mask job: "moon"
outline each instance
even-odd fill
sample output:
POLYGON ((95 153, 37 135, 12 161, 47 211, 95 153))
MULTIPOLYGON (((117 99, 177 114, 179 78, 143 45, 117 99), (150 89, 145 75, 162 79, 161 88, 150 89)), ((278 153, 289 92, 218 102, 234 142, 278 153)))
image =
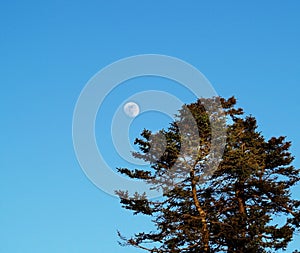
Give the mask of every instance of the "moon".
POLYGON ((137 116, 139 114, 140 110, 139 106, 137 106, 139 105, 133 102, 128 102, 124 105, 123 109, 126 115, 128 115, 128 116, 133 118, 137 116))

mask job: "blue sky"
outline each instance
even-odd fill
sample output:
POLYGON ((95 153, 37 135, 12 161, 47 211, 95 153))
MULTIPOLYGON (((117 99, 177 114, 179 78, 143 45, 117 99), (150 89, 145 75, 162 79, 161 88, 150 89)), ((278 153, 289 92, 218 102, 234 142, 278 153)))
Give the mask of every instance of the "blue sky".
MULTIPOLYGON (((10 253, 67 252, 75 253, 113 252, 118 253, 141 252, 131 248, 118 247, 116 233, 117 229, 128 235, 149 228, 147 220, 141 217, 135 217, 121 208, 117 199, 104 193, 93 185, 85 176, 77 162, 72 143, 72 118, 76 100, 87 81, 103 67, 121 58, 139 54, 151 53, 169 55, 183 59, 198 68, 210 81, 219 95, 226 97, 234 95, 238 98, 239 105, 257 118, 260 129, 266 137, 284 135, 293 142, 292 151, 296 158, 293 165, 300 167, 299 106, 300 76, 300 31, 299 1, 251 1, 246 2, 232 1, 122 1, 30 1, 2 1, 0 9, 0 78, 1 125, 0 166, 1 170, 0 185, 0 252, 10 253)), ((161 127, 152 123, 151 117, 161 117, 161 122, 166 123, 166 117, 148 114, 148 120, 137 121, 131 136, 146 122, 151 127, 161 127)), ((160 88, 168 90, 168 84, 160 81, 152 84, 146 80, 145 88, 160 88)), ((123 165, 122 160, 116 156, 107 154, 106 159, 112 164, 123 165)), ((300 248, 299 235, 288 250, 300 248)), ((120 91, 115 93, 116 99, 124 94, 120 91)), ((292 193, 299 197, 299 187, 292 193)), ((133 84, 130 94, 136 92, 133 84)), ((96 123, 101 129, 101 120, 96 123)), ((175 94, 180 90, 174 89, 175 94)))

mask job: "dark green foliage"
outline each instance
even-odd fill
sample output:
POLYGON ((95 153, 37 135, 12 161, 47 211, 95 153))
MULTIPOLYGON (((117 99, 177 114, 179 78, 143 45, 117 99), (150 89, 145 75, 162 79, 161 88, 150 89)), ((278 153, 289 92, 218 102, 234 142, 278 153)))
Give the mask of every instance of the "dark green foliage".
MULTIPOLYGON (((160 199, 153 201, 149 200, 146 195, 129 196, 125 191, 117 191, 124 208, 131 210, 136 214, 142 214, 151 216, 156 227, 156 231, 138 233, 128 240, 119 233, 124 245, 131 245, 150 252, 190 253, 213 252, 235 252, 244 253, 273 252, 279 249, 285 249, 293 237, 295 231, 299 229, 300 215, 300 201, 291 198, 291 188, 300 180, 299 171, 291 165, 293 158, 289 151, 291 143, 286 141, 284 137, 273 137, 267 141, 258 131, 255 118, 251 116, 244 117, 242 108, 235 109, 236 101, 233 97, 227 100, 221 98, 206 99, 205 104, 213 107, 217 100, 221 102, 227 117, 226 123, 220 116, 222 112, 217 112, 209 117, 201 101, 189 105, 182 108, 177 115, 177 121, 172 123, 168 129, 154 135, 148 130, 143 131, 141 139, 136 139, 135 143, 139 146, 140 152, 133 153, 135 156, 151 163, 151 168, 147 171, 135 169, 119 168, 120 172, 132 178, 143 180, 152 184, 153 188, 163 189, 163 195, 160 199), (226 124, 227 130, 226 145, 222 159, 218 167, 213 170, 206 164, 213 164, 218 161, 210 155, 212 135, 211 128, 212 120, 221 128, 226 124), (187 131, 192 124, 187 116, 190 111, 196 121, 200 139, 191 139, 184 140, 180 134, 179 129, 187 131), (190 155, 189 159, 180 157, 183 141, 188 141, 189 145, 184 154, 190 155), (165 135, 166 143, 157 144, 156 138, 160 138, 165 135), (279 216, 284 221, 278 224, 273 220, 279 216), (156 154, 164 154, 158 158, 156 154)), ((214 139, 218 142, 225 137, 221 135, 214 139)))

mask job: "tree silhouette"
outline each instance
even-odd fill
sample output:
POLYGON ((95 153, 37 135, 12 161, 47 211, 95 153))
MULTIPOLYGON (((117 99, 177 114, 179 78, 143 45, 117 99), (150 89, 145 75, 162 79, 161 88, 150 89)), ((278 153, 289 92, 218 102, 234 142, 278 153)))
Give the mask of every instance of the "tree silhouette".
POLYGON ((124 208, 132 210, 134 214, 150 215, 157 230, 137 233, 130 238, 125 238, 120 232, 121 245, 130 245, 151 252, 189 253, 234 252, 244 253, 271 252, 280 249, 285 250, 299 226, 300 216, 300 201, 292 198, 290 189, 300 180, 299 171, 291 165, 293 158, 289 150, 291 143, 285 140, 285 137, 273 137, 267 140, 263 136, 257 129, 256 119, 251 116, 245 116, 242 108, 236 108, 236 99, 232 97, 228 99, 220 98, 200 99, 196 102, 183 107, 178 113, 175 121, 171 123, 168 129, 162 129, 159 133, 153 134, 148 130, 144 130, 141 135, 135 142, 141 151, 133 153, 134 156, 150 163, 149 169, 138 169, 118 168, 119 172, 131 178, 142 180, 150 184, 152 188, 162 190, 163 196, 155 200, 149 200, 145 194, 136 194, 130 197, 127 191, 118 190, 117 193, 124 208), (226 138, 226 144, 222 159, 215 158, 212 150, 213 141, 217 144, 226 138), (211 124, 221 128, 227 127, 227 136, 222 135, 212 138, 211 124), (193 124, 187 114, 192 114, 197 127, 198 139, 188 134, 193 124), (217 111, 213 114, 207 114, 207 107, 214 108, 217 102, 221 103, 224 112, 217 111), (225 121, 220 114, 225 112, 226 116, 225 121), (184 155, 182 157, 182 149, 185 145, 184 155), (183 132, 187 133, 185 137, 181 136, 183 132))

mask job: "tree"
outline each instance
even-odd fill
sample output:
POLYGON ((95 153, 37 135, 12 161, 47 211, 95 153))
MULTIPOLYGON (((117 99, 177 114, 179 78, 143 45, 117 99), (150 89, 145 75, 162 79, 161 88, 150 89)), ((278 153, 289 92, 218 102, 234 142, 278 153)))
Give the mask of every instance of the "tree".
MULTIPOLYGON (((291 165, 293 158, 289 150, 291 142, 286 141, 284 137, 272 137, 267 141, 257 129, 256 119, 252 116, 245 116, 242 108, 236 108, 236 99, 232 97, 228 99, 218 98, 202 99, 184 107, 179 111, 175 121, 171 123, 168 129, 163 129, 154 135, 148 130, 144 130, 135 141, 140 151, 132 154, 136 157, 151 163, 150 169, 138 169, 118 168, 119 172, 130 177, 148 182, 155 189, 161 189, 164 195, 160 198, 155 200, 148 199, 146 195, 137 193, 133 196, 129 196, 128 192, 119 190, 117 192, 123 207, 130 210, 135 214, 141 214, 151 216, 155 226, 155 231, 137 233, 129 239, 119 233, 123 245, 130 245, 151 252, 189 253, 236 252, 243 253, 272 252, 279 249, 285 249, 293 237, 295 231, 299 229, 300 215, 300 201, 292 198, 290 189, 300 181, 299 170, 291 165), (211 127, 212 121, 221 127, 227 126, 226 146, 221 161, 216 161, 210 151, 212 147, 212 132, 211 127), (183 138, 180 132, 189 130, 191 124, 189 114, 190 112, 196 122, 199 138, 183 138), (214 107, 217 101, 221 103, 227 119, 220 117, 221 113, 217 111, 214 115, 207 115, 207 106, 214 107), (184 157, 180 157, 182 148, 186 140, 190 143, 184 153, 184 157), (156 141, 162 137, 166 138, 166 143, 156 141), (212 164, 219 164, 216 168, 212 169, 212 164)), ((220 142, 224 136, 218 136, 220 142)))

